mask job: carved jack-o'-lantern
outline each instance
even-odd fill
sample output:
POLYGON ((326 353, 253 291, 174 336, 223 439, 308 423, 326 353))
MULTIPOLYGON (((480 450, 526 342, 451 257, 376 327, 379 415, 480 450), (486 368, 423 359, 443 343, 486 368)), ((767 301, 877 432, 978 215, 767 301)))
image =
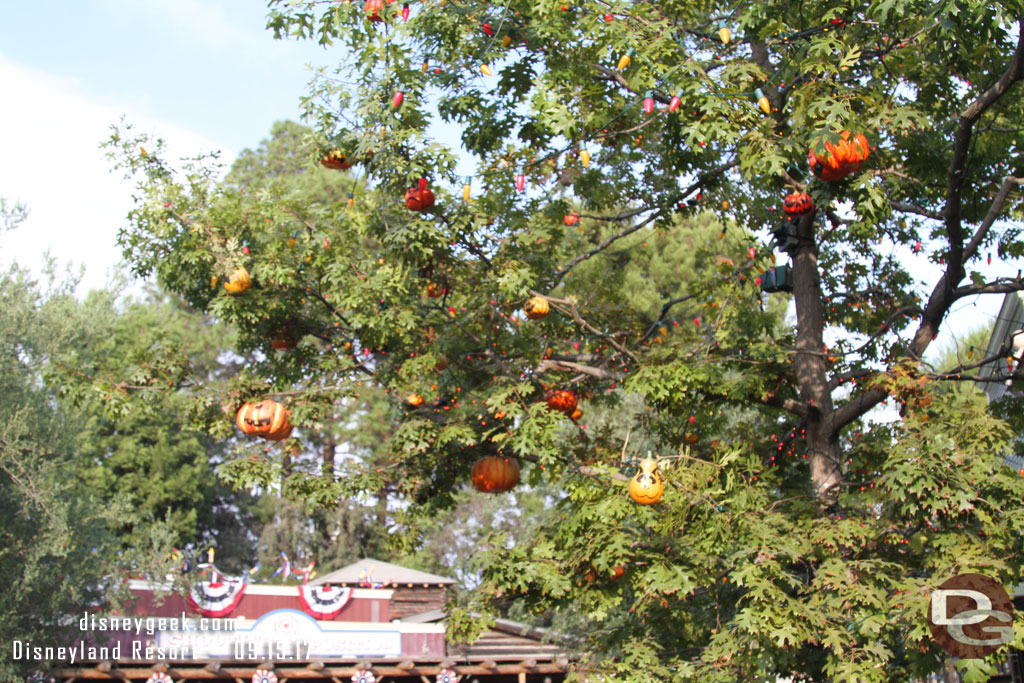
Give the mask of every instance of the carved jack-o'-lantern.
POLYGON ((229 278, 224 284, 225 290, 233 294, 241 293, 247 290, 251 285, 251 278, 247 270, 243 267, 239 267, 234 270, 229 278))
POLYGON ((784 198, 783 208, 786 214, 791 217, 802 216, 810 213, 815 209, 813 200, 808 193, 793 192, 784 198))
POLYGON ((524 311, 528 319, 543 319, 549 312, 549 303, 544 297, 536 296, 528 300, 524 306, 524 311))
POLYGON ((870 149, 867 139, 863 134, 859 133, 852 137, 849 130, 842 131, 840 141, 834 144, 829 142, 825 143, 826 152, 820 159, 815 153, 813 148, 809 150, 808 159, 812 173, 821 180, 830 181, 837 181, 855 172, 859 171, 864 161, 868 158, 870 149))
POLYGON ((657 462, 651 459, 643 459, 640 464, 640 469, 629 484, 629 493, 633 500, 641 504, 650 505, 659 501, 664 491, 664 483, 658 468, 657 462))
POLYGON ((354 163, 349 158, 347 154, 340 148, 324 149, 321 157, 320 162, 324 167, 336 170, 346 170, 352 167, 354 163))
POLYGON ((578 400, 576 394, 570 390, 553 390, 547 396, 547 405, 549 409, 561 412, 571 417, 577 406, 578 400))
POLYGON ((498 493, 510 490, 518 484, 520 477, 520 469, 517 460, 495 456, 485 456, 477 461, 473 466, 471 473, 471 479, 475 488, 481 492, 498 493))
POLYGON ((415 212, 423 211, 434 206, 435 202, 435 198, 433 193, 427 186, 427 182, 425 178, 421 178, 417 187, 411 188, 405 193, 405 201, 407 208, 415 212))
POLYGON ((290 420, 290 412, 281 404, 268 399, 255 403, 246 403, 239 410, 236 416, 236 423, 243 433, 268 438, 272 435, 274 440, 280 440, 290 434, 291 427, 290 420))

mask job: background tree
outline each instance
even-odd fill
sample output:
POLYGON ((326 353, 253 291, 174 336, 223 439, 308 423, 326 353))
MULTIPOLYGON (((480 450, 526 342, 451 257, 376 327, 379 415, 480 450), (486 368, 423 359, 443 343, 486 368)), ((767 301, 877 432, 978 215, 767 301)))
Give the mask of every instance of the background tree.
MULTIPOLYGON (((384 491, 409 497, 395 524, 409 531, 449 506, 477 456, 497 453, 529 463, 524 478, 566 492, 530 543, 510 546, 500 534, 481 546, 481 601, 521 596, 535 612, 577 606, 591 621, 587 644, 602 655, 580 669, 625 680, 739 680, 794 674, 818 680, 885 680, 930 672, 941 658, 926 629, 927 592, 956 572, 971 570, 1019 582, 1022 481, 995 456, 1008 448, 1010 433, 971 392, 933 390, 939 380, 962 380, 989 358, 937 373, 919 363, 956 301, 1024 289, 1024 280, 988 272, 982 254, 1020 258, 1020 88, 1024 48, 1018 4, 822 3, 811 6, 742 2, 727 9, 701 2, 532 4, 421 3, 403 20, 399 8, 272 1, 269 24, 278 34, 346 41, 350 58, 318 82, 306 105, 323 143, 363 169, 353 200, 312 200, 296 188, 272 181, 255 194, 215 180, 217 169, 199 162, 174 170, 153 143, 116 129, 110 144, 119 165, 139 179, 139 200, 122 238, 128 260, 192 304, 236 326, 241 351, 269 348, 268 331, 294 317, 306 335, 293 354, 256 361, 228 386, 194 389, 195 421, 223 437, 241 400, 271 395, 286 400, 299 427, 319 431, 366 390, 387 392, 394 422, 382 461, 288 480, 283 493, 318 504, 384 491), (756 284, 775 251, 734 227, 773 225, 793 267, 793 329, 778 324, 756 284), (626 497, 623 483, 645 450, 663 457, 669 490, 658 507, 638 507, 626 497), (441 117, 463 127, 462 146, 478 162, 464 202, 454 151, 429 139, 433 104, 441 117), (592 428, 546 408, 544 391, 572 387, 588 411, 611 410, 628 420, 592 428), (207 284, 242 265, 251 272, 253 289, 235 297, 207 284), (809 192, 816 209, 787 221, 778 210, 785 191, 809 192), (435 208, 413 212, 401 199, 424 176, 437 197, 435 208), (547 297, 553 311, 543 320, 524 320, 519 306, 537 293, 547 297), (892 400, 896 422, 864 421, 869 411, 892 400), (616 567, 629 567, 620 581, 595 579, 616 567), (849 175, 826 170, 842 151, 849 175), (647 263, 631 277, 624 264, 647 263)), ((244 485, 276 481, 289 445, 277 451, 242 444, 225 476, 244 485)), ((979 681, 992 664, 966 660, 967 677, 979 681)), ((350 176, 335 174, 338 198, 354 185, 350 176)), ((416 536, 394 536, 395 541, 414 548, 416 536)))

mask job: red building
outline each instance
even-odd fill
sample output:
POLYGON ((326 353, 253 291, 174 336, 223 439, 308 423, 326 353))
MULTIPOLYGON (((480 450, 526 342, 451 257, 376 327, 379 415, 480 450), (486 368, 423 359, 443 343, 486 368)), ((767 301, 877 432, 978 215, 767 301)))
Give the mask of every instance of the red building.
POLYGON ((257 585, 215 574, 193 586, 189 595, 168 594, 159 600, 160 587, 143 581, 131 582, 130 589, 137 599, 133 616, 83 615, 83 638, 75 665, 59 671, 61 681, 119 680, 164 683, 183 681, 231 681, 235 683, 272 683, 289 680, 371 683, 383 681, 433 683, 484 681, 495 683, 557 683, 563 680, 571 658, 563 649, 544 641, 544 631, 501 620, 474 645, 446 643, 444 606, 451 579, 367 559, 302 585, 257 585))

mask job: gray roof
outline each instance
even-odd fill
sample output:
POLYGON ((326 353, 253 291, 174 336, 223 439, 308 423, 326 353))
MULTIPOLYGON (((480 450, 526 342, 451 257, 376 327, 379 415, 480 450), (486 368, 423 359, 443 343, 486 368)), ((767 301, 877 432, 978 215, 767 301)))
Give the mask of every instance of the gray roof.
POLYGON ((365 558, 347 566, 324 575, 311 582, 315 585, 331 584, 346 585, 358 585, 361 574, 365 571, 370 572, 373 583, 380 583, 389 582, 395 585, 417 584, 442 585, 456 584, 453 579, 424 572, 369 558, 365 558))

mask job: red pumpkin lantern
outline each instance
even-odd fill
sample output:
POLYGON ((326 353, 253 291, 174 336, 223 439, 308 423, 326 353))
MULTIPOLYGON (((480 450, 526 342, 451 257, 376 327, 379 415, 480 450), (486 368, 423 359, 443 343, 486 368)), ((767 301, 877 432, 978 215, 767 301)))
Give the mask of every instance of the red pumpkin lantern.
POLYGON ((570 390, 554 390, 547 395, 547 405, 549 409, 561 412, 571 417, 576 409, 578 400, 576 394, 570 390))
POLYGON ((410 188, 405 195, 405 201, 406 205, 410 210, 418 212, 423 211, 435 205, 435 198, 433 193, 427 186, 427 182, 425 178, 420 178, 418 187, 410 188))
MULTIPOLYGON (((364 11, 369 21, 380 22, 386 21, 381 15, 381 13, 384 9, 384 0, 366 0, 364 7, 364 11)), ((395 0, 388 0, 387 4, 389 5, 395 0)))
POLYGON ((851 138, 851 132, 842 130, 840 142, 834 144, 829 142, 825 142, 826 154, 819 158, 815 153, 813 148, 809 150, 808 157, 812 173, 821 180, 830 181, 837 181, 855 172, 859 171, 864 161, 868 158, 870 149, 867 139, 863 134, 859 133, 851 138))
POLYGON ((498 493, 510 490, 518 484, 520 477, 520 467, 515 459, 492 456, 487 456, 478 460, 473 466, 471 473, 471 479, 475 488, 481 492, 498 493))
POLYGON ((784 198, 784 210, 787 216, 794 217, 806 215, 814 211, 814 205, 813 200, 808 193, 793 192, 784 198))
POLYGON ((286 432, 290 433, 290 412, 283 405, 272 400, 267 399, 256 403, 246 403, 239 410, 236 416, 236 423, 243 433, 268 438, 268 434, 278 436, 286 432))

